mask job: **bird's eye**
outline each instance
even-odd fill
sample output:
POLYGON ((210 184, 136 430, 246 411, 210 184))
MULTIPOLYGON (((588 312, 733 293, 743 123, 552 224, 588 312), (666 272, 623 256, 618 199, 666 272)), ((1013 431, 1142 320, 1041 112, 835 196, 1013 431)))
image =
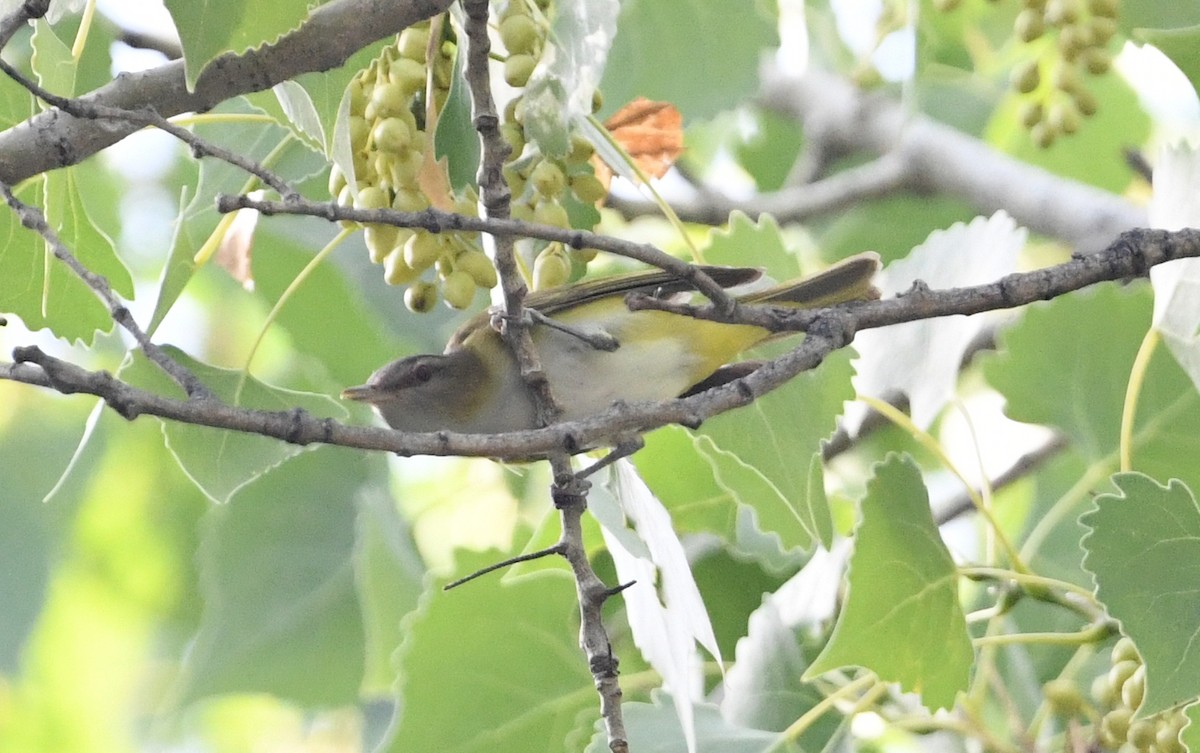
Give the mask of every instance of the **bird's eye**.
POLYGON ((432 376, 432 372, 428 364, 420 363, 413 368, 412 375, 419 382, 428 382, 432 376))

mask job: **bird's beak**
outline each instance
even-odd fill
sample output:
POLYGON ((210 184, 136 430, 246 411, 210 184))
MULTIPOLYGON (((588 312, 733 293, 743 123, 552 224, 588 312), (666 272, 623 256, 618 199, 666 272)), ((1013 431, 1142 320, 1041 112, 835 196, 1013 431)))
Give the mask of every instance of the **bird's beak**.
POLYGON ((341 398, 355 401, 372 403, 377 402, 383 397, 381 391, 374 387, 369 385, 360 385, 344 389, 341 393, 341 398))

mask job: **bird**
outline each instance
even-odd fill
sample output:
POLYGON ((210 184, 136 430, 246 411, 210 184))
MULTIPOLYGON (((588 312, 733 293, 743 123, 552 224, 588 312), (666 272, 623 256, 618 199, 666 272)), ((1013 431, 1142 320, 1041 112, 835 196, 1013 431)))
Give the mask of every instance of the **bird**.
MULTIPOLYGON (((523 299, 525 307, 536 312, 531 337, 564 422, 580 420, 602 412, 617 402, 656 401, 674 398, 729 381, 748 370, 726 365, 740 353, 778 335, 755 325, 722 323, 659 310, 631 310, 624 301, 627 294, 638 293, 663 298, 693 294, 693 285, 666 271, 643 271, 584 281, 531 293, 523 299)), ((469 434, 495 434, 539 428, 536 406, 510 350, 490 321, 495 311, 485 310, 464 323, 451 337, 443 353, 414 355, 394 360, 376 370, 364 384, 342 390, 343 399, 370 404, 391 428, 406 432, 451 432, 469 434)), ((870 281, 881 265, 877 253, 867 252, 848 258, 820 273, 736 296, 740 303, 813 308, 880 296, 870 281)), ((703 266, 702 270, 724 289, 736 288, 756 281, 763 274, 758 268, 703 266)))

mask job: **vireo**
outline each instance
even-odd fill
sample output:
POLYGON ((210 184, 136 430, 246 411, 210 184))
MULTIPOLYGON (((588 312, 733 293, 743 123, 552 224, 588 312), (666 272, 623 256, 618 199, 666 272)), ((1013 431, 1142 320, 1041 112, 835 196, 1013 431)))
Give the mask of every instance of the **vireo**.
MULTIPOLYGON (((713 322, 656 310, 629 311, 625 295, 636 292, 662 297, 694 292, 690 285, 661 270, 603 278, 531 293, 524 304, 565 327, 565 331, 543 323, 534 324, 532 338, 553 393, 562 410, 561 421, 579 420, 609 408, 616 401, 654 401, 678 397, 712 376, 739 353, 771 337, 769 330, 754 326, 713 322), (618 345, 612 350, 601 349, 580 335, 610 335, 618 345)), ((366 384, 343 390, 343 398, 370 403, 393 429, 414 432, 496 433, 536 428, 535 408, 514 358, 484 311, 455 331, 442 355, 416 355, 395 360, 372 373, 366 384)), ((878 296, 870 280, 879 267, 878 255, 864 252, 817 274, 738 297, 741 302, 810 308, 878 296)), ((729 288, 750 283, 762 274, 754 268, 703 267, 720 286, 729 288)))

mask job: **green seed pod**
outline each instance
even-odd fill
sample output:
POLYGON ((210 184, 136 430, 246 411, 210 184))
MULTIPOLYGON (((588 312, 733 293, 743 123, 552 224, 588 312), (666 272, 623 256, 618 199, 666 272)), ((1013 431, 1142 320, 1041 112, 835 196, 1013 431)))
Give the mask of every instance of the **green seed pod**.
POLYGON ((556 201, 552 200, 543 200, 538 203, 534 210, 533 218, 534 222, 546 225, 563 228, 570 228, 570 224, 568 215, 564 207, 556 201))
POLYGON ((1017 65, 1013 70, 1011 81, 1014 89, 1021 93, 1030 93, 1037 89, 1040 84, 1040 72, 1037 61, 1030 60, 1017 65))
POLYGON ((377 186, 369 185, 360 189, 355 197, 354 206, 357 209, 362 209, 366 210, 386 208, 390 206, 390 200, 386 192, 377 186))
POLYGON ((396 117, 390 117, 377 122, 372 132, 372 137, 376 148, 382 151, 397 154, 407 150, 412 142, 412 134, 403 120, 396 117))
POLYGON ((1080 87, 1078 90, 1071 92, 1075 105, 1081 114, 1085 117, 1090 117, 1096 114, 1099 104, 1095 96, 1087 89, 1080 87))
POLYGON ((439 238, 434 234, 418 230, 406 243, 404 247, 404 261, 410 267, 416 270, 423 270, 433 265, 444 253, 445 249, 439 238))
POLYGON ((1095 703, 1103 709, 1113 707, 1119 698, 1119 692, 1109 681, 1107 674, 1102 674, 1093 679, 1090 688, 1090 694, 1095 703))
POLYGON ((1113 687, 1117 689, 1123 689, 1124 684, 1131 678, 1141 664, 1139 660, 1122 660, 1113 663, 1108 674, 1108 678, 1113 687))
POLYGON ((525 177, 517 170, 510 165, 507 165, 502 168, 502 175, 509 186, 511 194, 515 197, 522 195, 525 190, 527 181, 525 177))
POLYGON ((353 115, 349 117, 348 125, 351 145, 356 151, 365 147, 369 133, 371 129, 366 119, 360 116, 353 115))
POLYGON ((1048 23, 1054 26, 1063 27, 1073 23, 1078 20, 1078 8, 1076 7, 1075 0, 1049 0, 1046 5, 1045 12, 1045 18, 1048 23))
POLYGON ((543 290, 565 284, 569 278, 571 270, 571 262, 561 244, 553 243, 545 248, 537 257, 534 264, 533 281, 533 290, 543 290))
POLYGON ((1042 36, 1045 30, 1044 18, 1041 12, 1030 8, 1026 8, 1018 14, 1014 24, 1016 35, 1023 41, 1028 43, 1042 36))
POLYGON ((580 165, 589 161, 595 152, 593 144, 586 138, 577 133, 571 136, 570 148, 565 161, 570 165, 580 165))
POLYGON ((1141 704, 1143 700, 1145 692, 1145 666, 1140 664, 1132 675, 1127 679, 1121 687, 1121 695, 1122 703, 1129 708, 1136 710, 1141 704))
MULTIPOLYGON (((397 116, 408 108, 413 91, 407 88, 397 79, 393 79, 385 83, 379 83, 373 88, 370 102, 368 106, 369 111, 373 108, 374 119, 397 116)), ((366 120, 373 120, 369 116, 366 120)))
POLYGON ((590 248, 582 249, 570 249, 569 254, 572 260, 582 265, 586 265, 596 258, 598 250, 590 248))
POLYGON ((566 186, 566 178, 561 168, 549 159, 543 159, 536 165, 530 176, 530 181, 538 193, 547 198, 554 198, 561 195, 566 186))
POLYGON ((381 263, 396 246, 398 237, 399 227, 378 223, 365 224, 364 240, 369 252, 369 257, 373 263, 381 263))
POLYGON ((590 173, 581 173, 570 177, 570 187, 581 202, 588 204, 594 204, 606 198, 607 192, 600 180, 594 175, 590 173))
POLYGON ((1090 74, 1097 75, 1102 75, 1110 70, 1112 63, 1112 58, 1110 53, 1106 49, 1093 47, 1087 50, 1084 54, 1084 64, 1090 74))
POLYGON ((498 282, 498 275, 492 263, 482 251, 468 251, 457 258, 454 263, 458 269, 470 275, 478 287, 488 289, 494 287, 498 282))
POLYGON ((1044 117, 1044 110, 1041 102, 1032 101, 1028 101, 1021 104, 1018 117, 1021 123, 1026 129, 1030 129, 1042 121, 1044 117))
POLYGON ((505 142, 511 147, 511 156, 515 158, 520 155, 524 148, 526 143, 524 129, 518 124, 514 122, 506 122, 500 126, 500 133, 505 142))
POLYGON ((433 309, 437 302, 438 296, 437 286, 423 281, 416 281, 404 293, 405 306, 415 313, 425 313, 433 309))
POLYGON ((391 205, 394 210, 405 212, 418 212, 428 208, 429 204, 425 196, 420 191, 411 189, 397 189, 391 205))
POLYGON ((1046 683, 1043 688, 1044 695, 1051 709, 1060 716, 1069 717, 1079 714, 1084 709, 1084 700, 1078 688, 1074 682, 1061 678, 1056 678, 1046 683))
POLYGON ((510 15, 500 22, 498 29, 501 40, 510 54, 534 54, 542 35, 537 23, 534 19, 527 15, 510 15))
POLYGON ((518 123, 519 124, 523 122, 523 96, 517 96, 509 100, 505 106, 504 113, 504 122, 518 123))
POLYGON ((442 292, 445 302, 453 308, 462 310, 470 306, 474 298, 476 289, 475 281, 472 276, 462 270, 457 270, 450 273, 442 283, 442 292))
POLYGON ((1132 722, 1127 733, 1127 741, 1140 751, 1148 751, 1151 745, 1155 744, 1157 726, 1154 721, 1147 719, 1140 719, 1132 722))
POLYGON ((416 279, 420 272, 409 267, 403 260, 403 247, 395 247, 383 260, 385 282, 390 285, 406 284, 416 279))
POLYGON ((1058 49, 1063 59, 1067 61, 1074 61, 1088 47, 1089 43, 1087 28, 1076 24, 1064 26, 1060 31, 1058 41, 1058 49))
POLYGON ((1049 124, 1044 121, 1036 124, 1030 130, 1030 136, 1035 145, 1042 149, 1046 149, 1052 146, 1058 134, 1049 124))
POLYGON ((528 54, 518 54, 509 56, 504 65, 504 74, 505 80, 511 87, 520 88, 526 85, 536 65, 537 60, 528 54))
POLYGON ((529 204, 525 202, 513 202, 510 208, 510 215, 511 219, 527 222, 534 222, 535 220, 533 207, 529 204))
POLYGON ((1111 18, 1100 16, 1094 16, 1091 20, 1089 27, 1094 44, 1098 46, 1106 45, 1115 35, 1117 30, 1117 22, 1111 18))
POLYGON ((1105 714, 1101 722, 1101 731, 1112 740, 1117 741, 1118 745, 1126 741, 1129 728, 1133 713, 1132 709, 1120 707, 1105 714))
POLYGON ((337 197, 341 191, 347 184, 346 178, 336 163, 331 166, 328 182, 328 190, 331 197, 337 197))
POLYGON ((1112 19, 1116 18, 1118 10, 1119 0, 1089 0, 1089 10, 1094 16, 1112 19))
MULTIPOLYGON (((404 109, 407 110, 409 102, 414 94, 424 89, 426 81, 426 68, 423 63, 403 56, 390 64, 389 71, 391 86, 395 87, 405 98, 404 109)), ((388 111, 387 116, 398 115, 398 111, 388 111)))
POLYGON ((412 26, 401 32, 396 48, 402 58, 418 62, 423 65, 426 59, 426 51, 429 43, 430 31, 428 27, 422 27, 412 26))
POLYGON ((1180 733, 1182 729, 1182 725, 1176 722, 1173 714, 1169 714, 1165 720, 1159 724, 1155 732, 1155 745, 1161 753, 1185 753, 1185 749, 1180 739, 1180 733))
POLYGON ((1050 107, 1047 116, 1047 121, 1055 130, 1068 135, 1077 132, 1080 123, 1079 114, 1073 104, 1069 102, 1057 102, 1050 107))

